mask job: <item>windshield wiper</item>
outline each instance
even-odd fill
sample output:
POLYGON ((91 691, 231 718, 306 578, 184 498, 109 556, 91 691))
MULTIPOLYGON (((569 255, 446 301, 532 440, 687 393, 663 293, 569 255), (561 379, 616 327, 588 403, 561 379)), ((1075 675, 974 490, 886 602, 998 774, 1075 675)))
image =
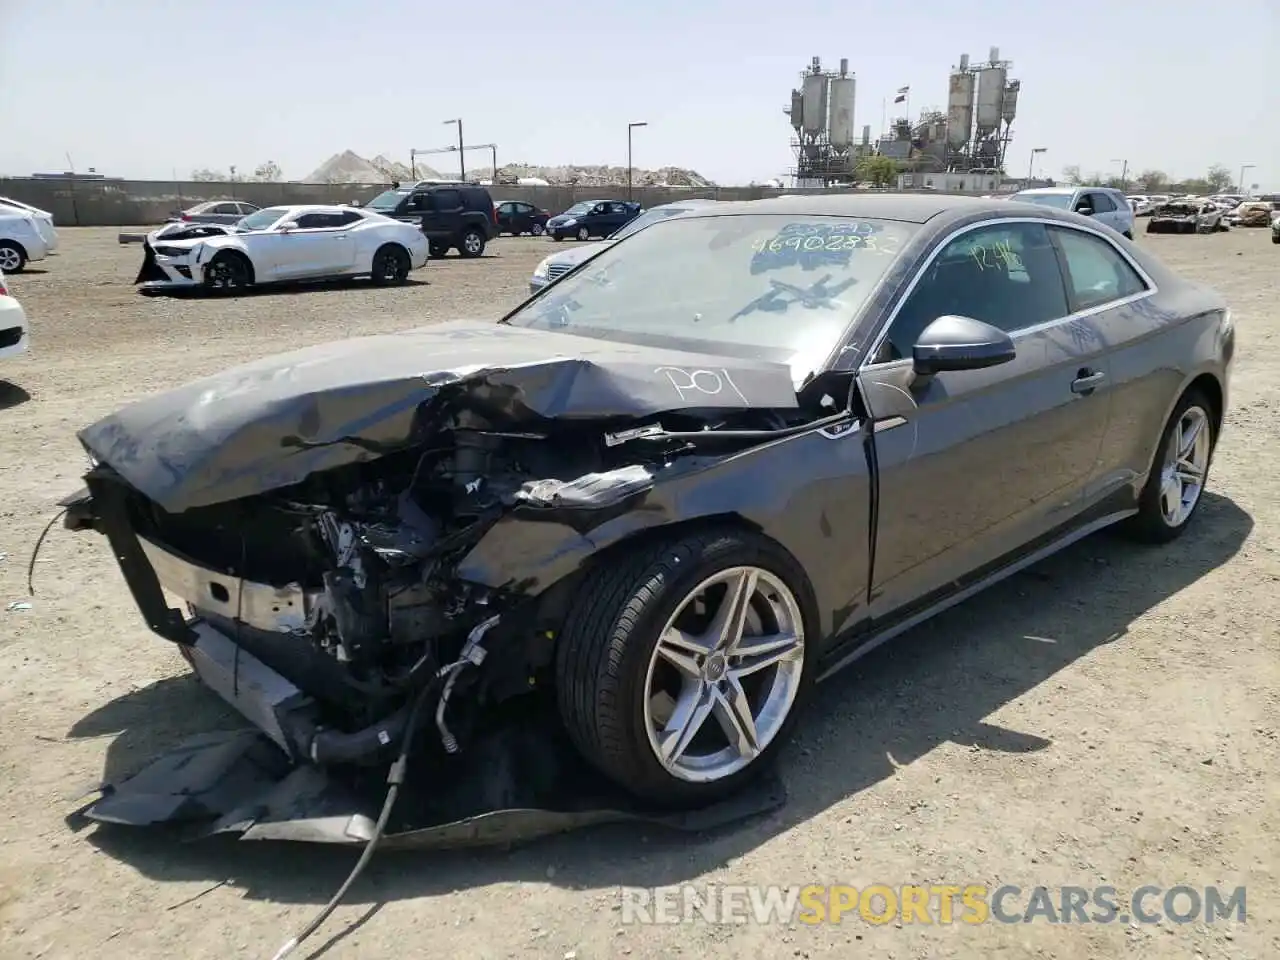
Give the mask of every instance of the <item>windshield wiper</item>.
POLYGON ((807 288, 797 286, 775 279, 769 279, 770 289, 747 304, 729 318, 729 323, 758 310, 769 312, 784 312, 797 302, 810 309, 833 309, 837 306, 833 299, 856 282, 854 278, 848 278, 831 288, 826 287, 832 275, 826 274, 807 288))

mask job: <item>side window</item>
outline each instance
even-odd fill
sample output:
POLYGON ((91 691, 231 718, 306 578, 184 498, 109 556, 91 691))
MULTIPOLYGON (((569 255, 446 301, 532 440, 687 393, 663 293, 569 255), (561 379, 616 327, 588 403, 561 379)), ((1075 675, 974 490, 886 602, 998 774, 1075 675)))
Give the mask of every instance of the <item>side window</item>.
POLYGON ((334 222, 335 215, 327 213, 306 213, 296 218, 296 222, 299 229, 319 229, 332 227, 336 225, 334 222))
POLYGON ((497 206, 498 213, 503 216, 512 216, 516 211, 517 205, 509 202, 505 203, 502 203, 497 206))
POLYGON ((1093 204, 1095 213, 1104 212, 1110 212, 1119 209, 1110 196, 1101 192, 1092 193, 1093 204))
POLYGON ((238 204, 228 202, 215 205, 210 212, 219 215, 239 215, 239 208, 238 204))
POLYGON ((417 193, 410 196, 406 204, 406 211, 410 213, 420 213, 431 209, 430 204, 430 195, 426 193, 417 193))
POLYGON ((594 206, 590 211, 590 215, 602 215, 608 213, 609 205, 605 203, 601 203, 594 206))
POLYGON ((353 210, 349 211, 344 211, 333 215, 333 225, 339 227, 348 225, 364 219, 361 214, 353 210))
POLYGON ((462 206, 462 194, 457 190, 448 189, 436 191, 430 195, 431 209, 444 212, 459 210, 462 206))
POLYGON ((942 315, 959 315, 981 320, 1009 332, 1065 317, 1070 313, 1057 256, 1043 223, 996 223, 968 231, 949 241, 926 267, 893 321, 888 336, 872 362, 886 362, 911 357, 914 344, 927 326, 942 315))
POLYGON ((1108 241, 1084 232, 1054 227, 1053 231, 1061 248, 1068 272, 1067 285, 1072 301, 1072 313, 1138 294, 1147 289, 1145 282, 1123 257, 1108 241))
POLYGON ((248 203, 239 203, 237 206, 241 215, 247 216, 257 211, 257 207, 248 203))

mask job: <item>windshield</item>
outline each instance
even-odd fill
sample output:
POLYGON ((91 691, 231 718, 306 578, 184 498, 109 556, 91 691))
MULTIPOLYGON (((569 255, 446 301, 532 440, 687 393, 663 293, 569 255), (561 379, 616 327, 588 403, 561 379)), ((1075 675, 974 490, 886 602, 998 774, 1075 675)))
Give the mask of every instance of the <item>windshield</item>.
POLYGON ((366 209, 377 211, 394 210, 411 191, 391 189, 383 192, 374 198, 366 205, 366 209))
POLYGON ((1044 205, 1062 209, 1069 209, 1072 194, 1062 193, 1019 193, 1014 195, 1014 199, 1018 201, 1044 205))
POLYGON ((573 205, 563 212, 562 216, 573 216, 585 214, 595 204, 588 202, 580 202, 573 205))
POLYGON ((648 211, 632 220, 612 234, 609 239, 620 240, 654 223, 689 211, 694 207, 683 207, 663 206, 648 211))
POLYGON ((800 380, 826 358, 917 226, 900 222, 803 215, 756 214, 727 217, 670 218, 609 247, 517 310, 505 322, 518 326, 554 330, 612 340, 676 346, 710 353, 789 362, 800 380))
POLYGON ((281 216, 287 212, 287 208, 265 208, 243 218, 235 224, 237 229, 247 231, 260 231, 265 230, 275 223, 281 216))

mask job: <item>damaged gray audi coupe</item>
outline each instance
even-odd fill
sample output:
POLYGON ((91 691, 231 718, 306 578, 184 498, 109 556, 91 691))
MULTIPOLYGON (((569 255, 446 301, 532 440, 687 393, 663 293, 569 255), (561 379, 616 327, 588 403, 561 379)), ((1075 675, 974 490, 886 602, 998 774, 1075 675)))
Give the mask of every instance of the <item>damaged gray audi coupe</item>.
MULTIPOLYGON (((1235 333, 1225 302, 1095 221, 1042 206, 948 196, 836 195, 721 204, 655 225, 609 247, 496 322, 461 321, 312 347, 247 364, 123 408, 78 434, 91 460, 86 490, 67 499, 67 527, 104 533, 148 627, 179 648, 200 679, 250 719, 291 773, 324 774, 387 763, 408 738, 440 757, 465 754, 487 728, 521 722, 513 705, 540 698, 586 767, 645 804, 666 809, 702 806, 742 788, 782 745, 814 682, 909 627, 1080 538, 1115 523, 1146 542, 1173 541, 1196 515, 1225 413, 1235 333)), ((286 773, 277 771, 255 783, 266 794, 286 773)))

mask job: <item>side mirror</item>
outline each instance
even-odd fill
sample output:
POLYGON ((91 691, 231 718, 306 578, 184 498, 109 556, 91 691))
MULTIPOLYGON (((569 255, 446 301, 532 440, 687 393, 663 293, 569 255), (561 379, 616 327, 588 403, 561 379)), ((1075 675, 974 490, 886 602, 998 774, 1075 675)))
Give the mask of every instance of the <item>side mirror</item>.
POLYGON ((298 229, 298 224, 294 221, 288 221, 277 228, 278 232, 286 233, 298 229))
POLYGON ((969 317, 949 315, 937 318, 923 331, 913 348, 913 369, 918 375, 927 376, 940 372, 982 369, 1012 361, 1016 355, 1014 343, 1007 333, 989 324, 969 317))
POLYGON ((1083 206, 1077 207, 1076 212, 1084 216, 1092 216, 1094 212, 1093 207, 1085 205, 1083 206))

